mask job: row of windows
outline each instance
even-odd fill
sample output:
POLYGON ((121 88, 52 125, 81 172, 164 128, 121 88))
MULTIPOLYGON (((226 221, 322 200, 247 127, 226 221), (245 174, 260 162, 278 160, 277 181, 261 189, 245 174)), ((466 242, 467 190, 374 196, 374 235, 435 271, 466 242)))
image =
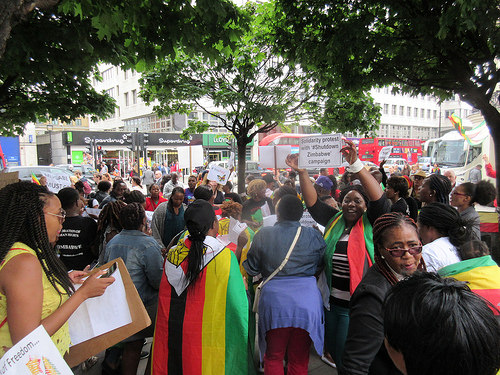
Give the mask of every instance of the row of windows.
POLYGON ((432 138, 438 137, 438 129, 436 128, 415 126, 388 125, 382 124, 379 128, 377 135, 380 137, 410 138, 415 138, 425 140, 432 138))
MULTIPOLYGON (((391 115, 396 115, 409 117, 433 119, 437 119, 438 114, 436 110, 426 109, 407 106, 408 107, 402 106, 393 105, 389 108, 389 104, 383 104, 383 114, 389 114, 389 109, 391 115)), ((380 103, 374 103, 379 106, 380 106, 380 103)))
MULTIPOLYGON (((393 96, 400 95, 402 94, 397 94, 392 92, 392 88, 388 86, 387 86, 383 88, 374 88, 375 92, 379 93, 383 92, 385 94, 390 94, 393 96)), ((423 100, 426 100, 430 101, 434 100, 433 96, 427 95, 418 94, 418 95, 413 98, 419 98, 423 100)))
MULTIPOLYGON (((210 127, 208 131, 218 133, 224 133, 228 130, 224 127, 224 123, 221 118, 215 116, 204 112, 196 111, 192 111, 188 116, 188 120, 203 121, 208 123, 210 127)), ((224 119, 227 119, 224 113, 219 115, 224 119)))
POLYGON ((150 132, 157 133, 162 132, 169 131, 173 130, 172 117, 164 118, 160 118, 155 115, 150 115, 148 116, 125 120, 123 121, 124 127, 124 131, 134 131, 137 129, 142 132, 150 132))

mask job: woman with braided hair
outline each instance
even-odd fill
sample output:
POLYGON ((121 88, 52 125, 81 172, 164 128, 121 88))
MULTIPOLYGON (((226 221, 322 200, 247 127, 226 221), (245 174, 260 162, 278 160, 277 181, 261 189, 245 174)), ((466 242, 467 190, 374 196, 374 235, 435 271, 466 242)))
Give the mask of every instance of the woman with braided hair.
POLYGON ((351 305, 349 329, 342 362, 343 367, 339 370, 339 374, 401 375, 393 364, 384 346, 383 307, 384 300, 391 287, 407 276, 418 270, 425 270, 421 254, 422 248, 417 231, 417 226, 412 219, 398 212, 393 212, 383 215, 374 222, 373 229, 373 239, 375 247, 375 263, 362 279, 351 299, 351 305))
POLYGON ((248 375, 248 302, 244 284, 236 257, 232 251, 216 239, 218 231, 218 222, 211 204, 205 200, 197 199, 187 207, 184 216, 189 233, 189 237, 182 237, 169 251, 165 261, 159 293, 158 308, 153 348, 153 375, 182 374, 200 375, 204 373, 234 375, 248 375))
POLYGON ((437 272, 440 268, 462 261, 458 248, 465 243, 473 239, 472 228, 472 222, 461 217, 458 211, 448 204, 440 203, 433 203, 425 206, 420 212, 418 219, 418 228, 420 236, 424 245, 422 255, 425 261, 427 268, 430 272, 437 272))
POLYGON ((437 202, 449 204, 449 196, 452 189, 450 180, 446 177, 440 174, 432 174, 425 179, 419 193, 420 201, 427 204, 437 202))
POLYGON ((78 270, 69 275, 52 247, 61 231, 65 213, 58 198, 44 187, 28 182, 19 182, 7 186, 0 191, 0 210, 3 216, 0 225, 0 349, 2 354, 41 324, 42 324, 63 356, 68 351, 70 343, 69 331, 67 321, 80 304, 89 298, 102 295, 107 287, 115 278, 97 278, 105 272, 99 272, 89 277, 78 290, 74 290, 73 283, 78 283, 86 273, 78 270))
POLYGON ((99 215, 97 233, 97 242, 99 245, 99 264, 104 264, 105 252, 107 243, 123 229, 119 219, 119 214, 121 209, 126 206, 125 202, 118 200, 119 201, 112 202, 106 205, 101 211, 99 215))

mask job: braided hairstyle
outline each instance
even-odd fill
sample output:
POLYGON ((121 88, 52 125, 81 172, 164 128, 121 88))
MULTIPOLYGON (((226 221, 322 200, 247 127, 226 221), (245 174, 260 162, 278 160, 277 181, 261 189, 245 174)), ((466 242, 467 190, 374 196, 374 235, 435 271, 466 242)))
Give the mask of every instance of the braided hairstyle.
POLYGON ((119 215, 119 220, 122 227, 127 230, 139 230, 144 223, 145 215, 145 211, 142 205, 136 202, 128 204, 120 210, 119 215))
POLYGON ((444 203, 449 205, 449 195, 452 189, 452 185, 448 178, 442 175, 436 174, 432 174, 428 177, 430 189, 435 192, 435 196, 436 202, 444 203))
POLYGON ((101 211, 98 218, 97 239, 99 245, 103 243, 107 227, 110 226, 121 232, 122 227, 119 218, 119 214, 121 209, 126 206, 126 203, 120 200, 108 203, 104 207, 101 211))
POLYGON ((186 227, 189 232, 189 238, 191 242, 188 257, 188 265, 186 275, 190 286, 192 286, 200 273, 203 260, 203 255, 204 241, 209 230, 213 227, 214 221, 217 221, 212 205, 208 202, 201 199, 197 199, 189 205, 185 212, 184 217, 186 223, 186 227))
POLYGON ((448 204, 440 203, 432 203, 423 207, 418 217, 418 222, 423 225, 434 228, 444 237, 449 237, 450 242, 457 248, 471 240, 472 230, 472 223, 463 219, 456 209, 448 204))
POLYGON ((0 225, 0 260, 4 260, 8 252, 15 242, 21 242, 30 247, 35 253, 50 283, 59 294, 64 294, 59 290, 60 285, 68 295, 73 293, 74 289, 65 267, 56 254, 49 241, 45 222, 44 207, 48 199, 55 196, 44 187, 27 181, 22 181, 7 186, 0 190, 0 210, 3 216, 0 225))
POLYGON ((146 201, 146 199, 144 195, 141 191, 137 190, 133 190, 131 191, 125 192, 124 197, 124 199, 125 203, 129 204, 134 203, 144 204, 146 201))
MULTIPOLYGON (((373 225, 372 229, 373 231, 373 238, 375 257, 375 262, 383 276, 388 280, 391 285, 395 285, 399 281, 382 257, 378 249, 383 246, 383 242, 386 231, 391 228, 407 225, 413 228, 417 233, 417 226, 413 219, 399 212, 392 212, 383 215, 378 218, 373 225)), ((418 267, 420 269, 425 269, 423 262, 422 258, 418 267)))
POLYGON ((167 208, 170 212, 174 212, 173 201, 173 199, 172 198, 178 193, 182 194, 184 197, 185 193, 185 192, 183 188, 179 186, 176 186, 172 191, 170 197, 170 198, 167 203, 167 208))

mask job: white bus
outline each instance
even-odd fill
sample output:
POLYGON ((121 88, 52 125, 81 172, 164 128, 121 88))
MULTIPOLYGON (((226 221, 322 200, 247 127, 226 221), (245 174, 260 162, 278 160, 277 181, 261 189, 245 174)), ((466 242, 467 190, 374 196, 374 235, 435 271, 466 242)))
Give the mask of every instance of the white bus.
POLYGON ((483 153, 487 155, 494 169, 495 167, 495 157, 493 140, 485 123, 466 132, 472 141, 471 145, 458 131, 454 130, 445 134, 435 141, 431 156, 431 160, 432 164, 437 163, 443 172, 448 169, 453 169, 457 177, 457 182, 461 183, 469 181, 469 172, 477 165, 483 165, 482 174, 483 179, 487 179, 491 182, 496 185, 495 180, 486 176, 486 172, 482 158, 483 153))

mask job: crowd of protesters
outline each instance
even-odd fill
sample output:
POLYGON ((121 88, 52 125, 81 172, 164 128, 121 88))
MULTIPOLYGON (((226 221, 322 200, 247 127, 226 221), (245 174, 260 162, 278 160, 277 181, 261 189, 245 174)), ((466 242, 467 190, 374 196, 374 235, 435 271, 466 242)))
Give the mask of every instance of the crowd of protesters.
POLYGON ((92 263, 104 264, 121 256, 153 324, 106 351, 102 370, 109 374, 136 374, 140 359, 149 356, 143 349, 144 338, 154 337, 146 374, 252 374, 262 370, 265 374, 307 374, 311 345, 325 363, 336 368, 339 374, 432 374, 495 375, 500 369, 500 270, 481 237, 479 216, 474 205, 495 205, 495 187, 485 180, 458 184, 453 171, 434 167, 429 175, 417 168, 365 167, 358 157, 355 145, 348 140, 341 152, 348 166, 344 172, 323 168, 314 176, 298 166, 298 154, 287 156, 288 171, 247 178, 244 194, 235 193, 230 182, 223 186, 208 179, 208 171, 190 175, 184 187, 176 166, 159 165, 145 169, 141 176, 135 168, 125 182, 115 168, 103 165, 94 178, 96 189, 90 192, 81 175, 76 175, 72 185, 54 194, 34 183, 24 182, 9 185, 0 191, 0 208, 5 218, 0 224, 0 341, 3 352, 42 323, 62 355, 70 348, 67 320, 84 300, 103 294, 115 278, 90 275, 76 291, 74 285, 82 282, 92 263), (302 221, 305 212, 314 220, 302 221), (242 229, 231 237, 235 227, 242 229), (274 224, 266 224, 275 215, 274 224))

